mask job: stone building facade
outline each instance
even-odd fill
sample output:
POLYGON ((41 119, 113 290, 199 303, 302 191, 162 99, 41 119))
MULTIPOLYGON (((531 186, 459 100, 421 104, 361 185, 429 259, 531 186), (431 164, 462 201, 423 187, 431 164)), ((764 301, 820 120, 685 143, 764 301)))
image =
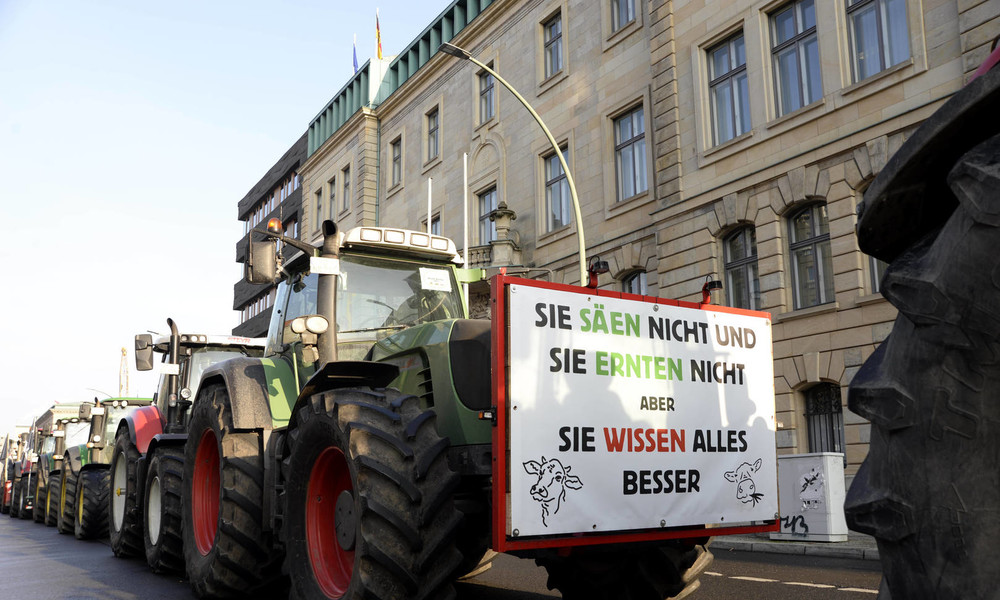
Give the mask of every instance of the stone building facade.
POLYGON ((846 408, 847 385, 861 364, 889 332, 896 311, 877 293, 882 266, 857 250, 855 208, 869 182, 912 131, 962 85, 986 54, 1000 27, 995 3, 984 0, 456 0, 394 57, 366 62, 309 124, 306 156, 299 168, 302 190, 301 237, 318 243, 320 221, 331 217, 343 228, 366 224, 422 229, 428 226, 463 246, 464 203, 468 197, 469 256, 472 265, 522 267, 528 276, 579 284, 576 228, 565 177, 543 132, 513 96, 472 63, 437 51, 443 41, 463 48, 506 78, 536 108, 563 150, 579 193, 588 256, 607 260, 611 269, 598 280, 602 288, 697 301, 706 277, 725 282, 715 301, 770 312, 773 322, 779 453, 842 451, 850 478, 867 453, 869 425, 846 408))

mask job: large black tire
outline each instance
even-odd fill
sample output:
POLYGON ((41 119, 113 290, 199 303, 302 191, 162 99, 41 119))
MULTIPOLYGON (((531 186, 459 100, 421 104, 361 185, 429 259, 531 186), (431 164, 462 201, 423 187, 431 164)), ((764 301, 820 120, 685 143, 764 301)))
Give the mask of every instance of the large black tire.
POLYGON ((46 525, 52 527, 57 526, 59 515, 59 504, 61 492, 61 472, 50 473, 50 481, 45 502, 46 507, 45 520, 46 525))
POLYGON ((548 570, 548 589, 559 589, 564 600, 663 600, 667 598, 678 600, 687 597, 700 586, 699 577, 712 562, 713 556, 707 548, 707 540, 679 540, 658 543, 574 548, 567 556, 549 555, 536 559, 536 563, 548 570))
POLYGON ((268 584, 276 575, 280 562, 273 550, 273 542, 263 528, 264 475, 261 434, 254 432, 234 432, 228 390, 220 383, 201 388, 192 410, 189 425, 189 436, 185 446, 182 504, 183 548, 186 572, 193 590, 198 597, 229 597, 240 596, 268 584))
POLYGON ((108 536, 108 529, 110 474, 109 470, 104 468, 96 468, 82 471, 78 482, 75 505, 76 509, 76 515, 74 527, 74 534, 76 538, 81 540, 92 539, 102 539, 108 536))
POLYGON ((1000 383, 1000 272, 996 249, 1000 246, 1000 116, 1000 69, 994 68, 962 88, 912 134, 870 185, 859 208, 858 239, 860 249, 888 263, 880 291, 900 311, 891 333, 853 378, 848 395, 849 408, 872 422, 870 450, 848 493, 845 508, 850 528, 876 536, 883 572, 879 600, 939 600, 997 598, 1000 574, 994 563, 1000 534, 1000 405, 996 398, 1000 383))
POLYGON ((178 572, 184 569, 181 495, 183 490, 182 482, 184 465, 184 447, 164 446, 157 448, 149 462, 143 500, 143 537, 147 562, 154 572, 178 572))
POLYGON ((67 468, 61 472, 61 488, 60 493, 59 516, 57 524, 57 529, 60 534, 74 534, 76 515, 76 493, 79 474, 73 474, 71 470, 67 468))
POLYGON ((9 514, 10 518, 19 518, 22 502, 22 495, 23 479, 19 479, 15 481, 12 492, 12 497, 11 508, 9 514))
POLYGON ((461 560, 455 541, 461 517, 452 500, 459 478, 447 465, 448 441, 437 434, 433 410, 421 410, 418 399, 393 390, 339 389, 315 395, 295 413, 287 438, 287 450, 282 468, 286 489, 285 513, 286 561, 292 584, 291 598, 298 600, 349 598, 445 599, 453 596, 452 579, 461 560))
POLYGON ((110 545, 115 556, 122 558, 143 555, 140 507, 138 496, 137 467, 140 453, 131 440, 128 428, 122 426, 116 434, 109 475, 108 513, 110 545))
POLYGON ((47 509, 47 486, 43 485, 43 480, 40 477, 36 478, 32 515, 35 523, 45 523, 45 513, 47 509))

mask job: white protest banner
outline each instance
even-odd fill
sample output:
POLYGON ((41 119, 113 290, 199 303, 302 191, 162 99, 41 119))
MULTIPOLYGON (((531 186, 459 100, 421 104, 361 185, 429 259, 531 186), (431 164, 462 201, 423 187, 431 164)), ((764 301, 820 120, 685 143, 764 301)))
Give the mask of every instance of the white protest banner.
POLYGON ((514 538, 547 535, 627 531, 686 526, 729 525, 774 519, 778 511, 771 323, 766 314, 705 310, 524 285, 509 285, 509 388, 508 397, 510 502, 508 535, 514 538))

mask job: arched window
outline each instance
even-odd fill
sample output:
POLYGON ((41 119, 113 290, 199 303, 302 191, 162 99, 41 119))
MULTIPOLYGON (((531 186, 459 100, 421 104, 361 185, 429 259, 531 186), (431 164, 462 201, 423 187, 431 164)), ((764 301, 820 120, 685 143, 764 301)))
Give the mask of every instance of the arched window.
POLYGON ((622 278, 622 291, 625 293, 643 295, 648 295, 647 275, 645 271, 633 271, 622 278))
POLYGON ((805 391, 805 414, 808 430, 809 452, 845 452, 844 440, 843 415, 840 386, 832 383, 820 383, 805 391))
POLYGON ((805 207, 792 214, 789 219, 789 242, 792 283, 794 298, 794 307, 798 309, 828 303, 834 300, 834 285, 829 230, 826 204, 820 203, 805 207))
POLYGON ((726 294, 730 306, 753 310, 759 310, 761 306, 757 262, 757 254, 755 230, 754 226, 745 226, 734 231, 723 240, 726 284, 726 294))

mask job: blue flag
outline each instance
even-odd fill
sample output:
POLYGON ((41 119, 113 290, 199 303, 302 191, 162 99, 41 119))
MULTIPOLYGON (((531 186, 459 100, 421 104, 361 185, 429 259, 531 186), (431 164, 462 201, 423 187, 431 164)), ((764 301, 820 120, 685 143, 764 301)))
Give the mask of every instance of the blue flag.
POLYGON ((353 57, 353 62, 354 72, 356 73, 358 70, 358 63, 356 47, 356 34, 354 38, 353 57))

